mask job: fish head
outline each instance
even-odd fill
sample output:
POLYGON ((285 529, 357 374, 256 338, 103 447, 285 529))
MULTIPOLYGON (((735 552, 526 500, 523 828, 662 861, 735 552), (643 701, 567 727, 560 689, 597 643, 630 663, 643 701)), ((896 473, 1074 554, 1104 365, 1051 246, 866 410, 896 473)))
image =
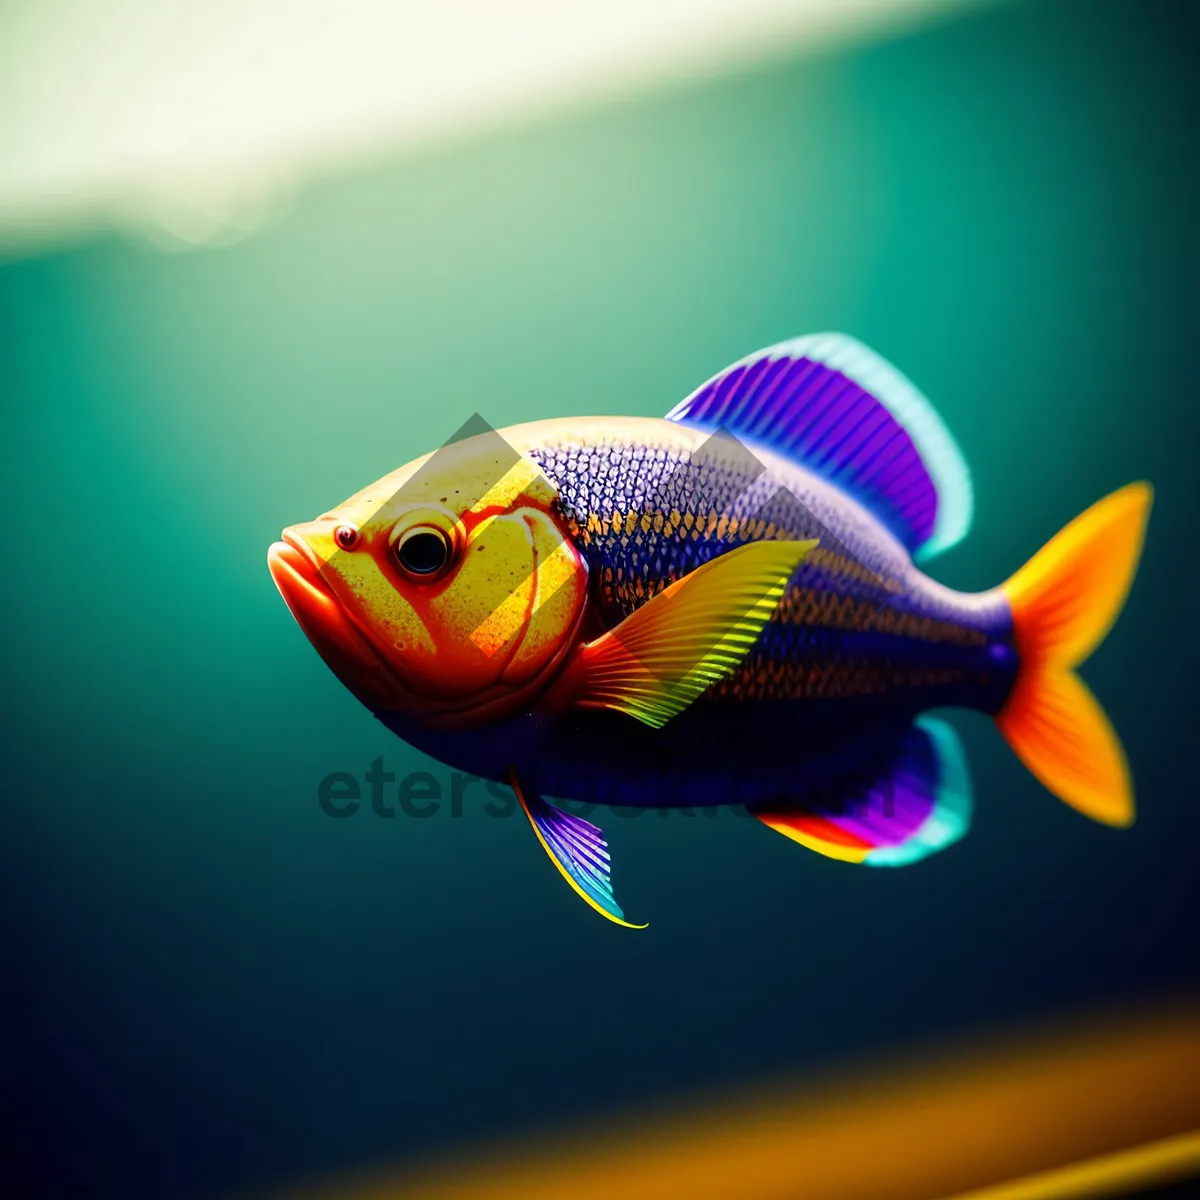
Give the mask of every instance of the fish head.
POLYGON ((313 521, 288 527, 268 552, 268 566, 281 594, 305 634, 341 681, 375 713, 399 713, 419 725, 441 728, 489 723, 518 713, 555 678, 579 633, 587 596, 587 568, 556 505, 556 492, 527 456, 517 454, 494 432, 456 442, 387 476, 313 521))

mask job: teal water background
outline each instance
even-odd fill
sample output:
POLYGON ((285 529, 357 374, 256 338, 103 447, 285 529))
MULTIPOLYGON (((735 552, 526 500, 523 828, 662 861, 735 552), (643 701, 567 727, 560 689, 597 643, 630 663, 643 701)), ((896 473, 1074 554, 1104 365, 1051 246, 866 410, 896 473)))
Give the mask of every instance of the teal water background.
POLYGON ((1192 4, 1101 1, 999 5, 886 44, 809 57, 567 116, 312 186, 284 221, 239 245, 173 256, 111 238, 0 266, 0 374, 9 568, 3 589, 4 947, 9 1082, 28 1162, 55 1189, 128 1196, 199 1195, 424 1154, 446 1145, 748 1081, 852 1063, 961 1035, 1171 994, 1200 984, 1195 762, 1197 553, 1198 22, 1192 4), (970 537, 931 568, 949 586, 993 586, 1082 508, 1130 479, 1150 478, 1158 492, 1142 571, 1120 624, 1084 672, 1124 738, 1137 783, 1141 819, 1126 833, 1091 824, 1040 789, 981 716, 958 716, 977 787, 975 828, 955 849, 906 871, 871 871, 821 859, 743 819, 606 815, 618 898, 643 934, 605 924, 565 889, 522 820, 489 818, 478 786, 450 814, 450 773, 389 736, 330 676, 287 613, 264 568, 268 542, 449 435, 475 410, 494 425, 574 413, 660 414, 726 362, 786 336, 828 329, 850 331, 907 371, 937 404, 973 467, 978 511, 970 537), (331 770, 363 774, 377 756, 395 773, 431 770, 448 799, 431 819, 324 816, 316 789, 331 770))

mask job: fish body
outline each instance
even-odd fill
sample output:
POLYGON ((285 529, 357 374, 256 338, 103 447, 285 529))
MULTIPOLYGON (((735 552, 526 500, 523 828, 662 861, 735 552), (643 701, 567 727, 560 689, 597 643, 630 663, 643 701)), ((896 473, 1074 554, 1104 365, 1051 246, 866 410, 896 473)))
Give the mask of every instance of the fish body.
POLYGON ((999 589, 979 595, 952 592, 922 573, 898 539, 860 502, 819 476, 763 447, 717 438, 703 430, 662 419, 595 418, 544 421, 501 429, 498 436, 534 463, 555 492, 568 537, 587 566, 596 626, 611 630, 672 582, 737 545, 767 537, 820 543, 797 568, 774 615, 737 671, 709 688, 662 730, 605 711, 532 705, 508 720, 465 730, 427 732, 400 712, 381 716, 397 733, 454 767, 499 780, 515 768, 530 787, 557 797, 596 804, 680 807, 793 800, 816 787, 828 792, 840 773, 858 770, 872 746, 929 708, 966 707, 996 714, 1012 688, 1018 664, 1008 603, 999 589))
POLYGON ((819 335, 776 345, 731 365, 661 418, 557 419, 493 430, 476 419, 444 446, 383 478, 311 523, 290 527, 267 555, 272 575, 301 627, 341 680, 395 733, 452 766, 513 785, 538 839, 572 889, 609 919, 628 925, 613 896, 607 844, 599 828, 544 798, 661 808, 738 804, 775 831, 832 858, 878 866, 912 863, 955 842, 969 825, 973 799, 965 758, 953 728, 929 710, 967 707, 990 715, 1023 762, 1055 794, 1095 819, 1122 826, 1133 818, 1132 785, 1120 741, 1075 669, 1108 632, 1133 581, 1151 501, 1149 485, 1131 483, 1074 520, 1003 585, 978 594, 955 593, 926 574, 923 565, 967 534, 974 505, 969 470, 936 411, 907 379, 867 348, 844 335, 819 335))

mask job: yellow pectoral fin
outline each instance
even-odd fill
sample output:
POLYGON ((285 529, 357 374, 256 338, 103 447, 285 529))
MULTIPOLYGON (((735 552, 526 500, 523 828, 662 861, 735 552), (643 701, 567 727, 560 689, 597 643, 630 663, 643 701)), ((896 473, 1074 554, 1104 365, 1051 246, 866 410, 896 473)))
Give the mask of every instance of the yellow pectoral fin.
POLYGON ((580 707, 604 707, 623 712, 657 729, 689 706, 702 692, 737 669, 756 642, 779 602, 794 571, 817 543, 810 541, 764 541, 742 546, 712 560, 671 585, 606 634, 582 648, 574 668, 577 674, 573 703, 580 707))

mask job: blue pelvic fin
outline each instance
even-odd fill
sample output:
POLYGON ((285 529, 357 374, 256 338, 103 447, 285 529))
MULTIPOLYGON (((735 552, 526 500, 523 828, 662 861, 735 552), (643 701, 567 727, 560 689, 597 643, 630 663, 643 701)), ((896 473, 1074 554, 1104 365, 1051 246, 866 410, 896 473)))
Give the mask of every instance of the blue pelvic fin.
POLYGON ((609 920, 628 928, 641 929, 648 926, 633 924, 625 920, 623 911, 614 899, 610 876, 610 858, 603 831, 587 821, 556 808, 535 794, 527 792, 514 772, 510 772, 510 783, 540 843, 568 884, 594 909, 609 920))
POLYGON ((911 382, 877 354, 847 335, 832 333, 795 338, 752 354, 717 374, 669 412, 666 419, 714 430, 722 427, 744 441, 769 448, 841 487, 876 515, 915 557, 924 561, 960 541, 969 528, 974 507, 970 473, 959 448, 931 404, 911 382))
POLYGON ((873 866, 899 866, 920 860, 960 839, 969 826, 972 809, 972 791, 961 742, 952 727, 943 721, 923 716, 917 720, 888 752, 868 762, 866 769, 837 789, 840 794, 800 798, 797 807, 773 812, 755 811, 759 820, 786 836, 828 857, 873 866))

